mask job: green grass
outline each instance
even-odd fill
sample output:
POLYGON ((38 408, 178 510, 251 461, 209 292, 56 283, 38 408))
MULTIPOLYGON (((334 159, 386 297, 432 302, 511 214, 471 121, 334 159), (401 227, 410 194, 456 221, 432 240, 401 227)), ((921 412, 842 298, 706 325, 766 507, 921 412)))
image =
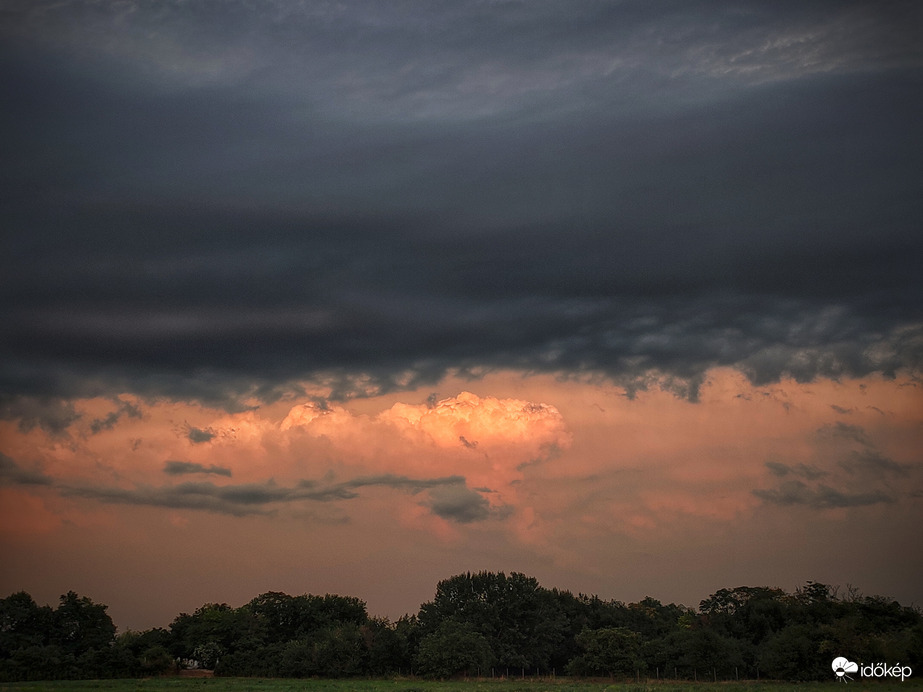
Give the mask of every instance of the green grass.
POLYGON ((0 692, 86 692, 100 690, 114 692, 398 692, 862 692, 869 689, 875 692, 918 692, 923 689, 920 679, 901 682, 856 681, 845 686, 836 682, 822 683, 741 682, 703 683, 684 682, 616 683, 607 680, 531 679, 430 681, 404 678, 371 680, 303 680, 247 678, 164 678, 146 679, 0 683, 0 692))

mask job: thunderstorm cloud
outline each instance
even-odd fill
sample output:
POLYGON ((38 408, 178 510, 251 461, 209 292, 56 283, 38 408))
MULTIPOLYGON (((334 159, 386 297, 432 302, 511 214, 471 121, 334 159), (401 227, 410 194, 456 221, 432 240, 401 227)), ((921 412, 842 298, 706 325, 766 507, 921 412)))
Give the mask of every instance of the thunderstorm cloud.
MULTIPOLYGON (((705 372, 716 366, 736 367, 756 383, 916 370, 923 354, 920 257, 919 76, 919 3, 807 3, 781 8, 756 1, 719 9, 707 4, 579 3, 477 3, 368 4, 203 2, 194 7, 146 2, 18 0, 6 4, 0 36, 0 83, 7 98, 0 114, 6 239, 0 263, 0 393, 3 415, 53 430, 68 423, 68 397, 127 392, 221 405, 231 411, 297 393, 301 381, 324 381, 338 399, 422 386, 451 372, 476 373, 496 367, 609 376, 630 394, 658 382, 695 401, 705 372)), ((95 431, 114 424, 123 411, 93 421, 95 431)), ((189 429, 191 443, 210 442, 209 431, 189 429)))

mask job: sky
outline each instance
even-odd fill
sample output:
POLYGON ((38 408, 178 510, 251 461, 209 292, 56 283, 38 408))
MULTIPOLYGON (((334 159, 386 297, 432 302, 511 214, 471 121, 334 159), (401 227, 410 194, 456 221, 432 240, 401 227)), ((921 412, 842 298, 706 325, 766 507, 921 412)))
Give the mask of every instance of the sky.
POLYGON ((120 630, 163 626, 209 601, 239 606, 264 591, 351 595, 366 601, 370 614, 396 619, 433 597, 437 581, 468 570, 523 571, 544 585, 632 603, 646 597, 693 606, 722 587, 773 586, 792 591, 810 579, 923 606, 923 382, 923 142, 919 125, 923 96, 922 6, 916 2, 492 1, 132 0, 0 0, 0 597, 23 589, 48 604, 70 589, 105 604, 120 630))

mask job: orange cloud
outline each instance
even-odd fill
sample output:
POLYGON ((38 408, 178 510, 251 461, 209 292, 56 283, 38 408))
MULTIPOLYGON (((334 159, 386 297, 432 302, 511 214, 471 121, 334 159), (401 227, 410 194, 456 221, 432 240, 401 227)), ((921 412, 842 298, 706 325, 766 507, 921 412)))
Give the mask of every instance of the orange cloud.
POLYGON ((294 407, 282 422, 279 429, 290 432, 293 448, 308 456, 320 441, 325 457, 339 457, 342 469, 430 476, 460 475, 466 479, 468 488, 480 491, 492 507, 499 508, 515 503, 515 484, 523 479, 523 467, 548 458, 556 450, 567 447, 571 439, 563 417, 553 406, 510 398, 480 397, 468 391, 432 404, 395 404, 374 416, 355 415, 342 407, 307 404, 294 407))
MULTIPOLYGON (((378 561, 430 560, 434 578, 443 578, 449 568, 539 569, 553 583, 569 584, 552 575, 580 574, 601 581, 622 570, 630 555, 686 555, 688 569, 717 569, 728 554, 742 565, 769 559, 748 545, 764 545, 766 536, 783 531, 777 545, 791 544, 793 527, 810 526, 821 535, 835 535, 843 527, 860 536, 865 526, 898 526, 896 536, 906 536, 923 496, 919 450, 923 448, 923 395, 914 380, 877 378, 754 386, 732 370, 713 370, 702 384, 697 404, 656 388, 629 396, 611 383, 497 372, 475 381, 448 378, 438 386, 454 395, 437 398, 426 389, 346 402, 283 402, 236 414, 178 402, 147 402, 127 396, 71 402, 76 419, 64 430, 19 429, 14 422, 0 420, 0 531, 7 545, 85 539, 87 555, 93 554, 91 543, 193 540, 212 542, 228 556, 245 546, 255 556, 294 571, 364 564, 341 546, 360 546, 378 561), (733 550, 721 541, 735 535, 733 550)), ((824 554, 818 537, 810 556, 824 554)), ((198 561, 194 550, 183 559, 198 561)))

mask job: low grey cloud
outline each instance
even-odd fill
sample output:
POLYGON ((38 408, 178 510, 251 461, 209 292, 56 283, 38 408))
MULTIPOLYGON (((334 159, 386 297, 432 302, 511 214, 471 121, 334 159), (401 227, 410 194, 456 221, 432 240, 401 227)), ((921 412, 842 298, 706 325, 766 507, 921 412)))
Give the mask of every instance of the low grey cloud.
POLYGON ((880 490, 865 492, 849 492, 838 490, 823 484, 811 487, 799 480, 788 480, 783 482, 775 489, 756 489, 752 491, 755 496, 771 504, 786 506, 795 506, 800 505, 815 509, 828 509, 856 507, 895 502, 896 498, 892 495, 880 490))
POLYGON ((209 429, 200 429, 192 426, 188 426, 187 437, 193 444, 202 444, 211 441, 216 436, 215 432, 209 429))
POLYGON ((913 464, 898 462, 879 451, 874 440, 863 427, 838 421, 815 430, 814 437, 825 442, 825 447, 816 464, 788 464, 775 460, 766 461, 764 465, 773 477, 781 479, 775 487, 755 489, 751 493, 768 503, 785 506, 801 505, 817 509, 829 509, 839 507, 854 507, 895 502, 908 493, 906 488, 898 488, 894 481, 899 478, 905 483, 919 467, 913 464), (822 483, 811 483, 820 479, 829 479, 822 483))
MULTIPOLYGON (((383 474, 356 478, 336 483, 304 480, 293 486, 280 486, 272 480, 261 483, 229 484, 219 485, 209 482, 190 482, 161 486, 139 486, 131 489, 114 487, 59 484, 58 489, 64 496, 85 498, 105 503, 199 510, 234 516, 261 515, 271 514, 282 506, 300 502, 330 502, 356 499, 359 495, 358 489, 370 487, 385 487, 415 494, 424 491, 433 491, 433 512, 453 513, 453 499, 458 505, 456 509, 465 522, 483 518, 470 508, 472 498, 468 496, 464 477, 458 476, 418 479, 392 474, 383 474), (460 497, 468 502, 458 503, 460 497), (463 506, 470 506, 466 514, 463 506)), ((166 472, 180 474, 202 472, 197 470, 187 470, 175 465, 178 470, 166 472)), ((205 473, 222 473, 205 469, 205 473)), ((170 462, 178 465, 184 462, 170 462)))
POLYGON ((166 462, 164 468, 164 473, 171 475, 202 474, 211 474, 232 477, 231 469, 215 465, 211 465, 207 467, 199 463, 172 460, 166 462))
POLYGON ((785 476, 790 472, 791 468, 787 465, 783 463, 774 461, 769 461, 764 464, 770 471, 773 475, 780 476, 785 476))
POLYGON ((97 434, 103 431, 113 429, 120 419, 125 416, 139 420, 142 416, 141 408, 129 402, 117 400, 119 405, 118 409, 109 413, 103 418, 96 418, 90 424, 90 430, 91 434, 97 434))
POLYGON ((141 487, 130 489, 111 487, 79 486, 61 486, 61 493, 66 496, 90 499, 106 503, 161 507, 176 509, 195 509, 236 516, 271 513, 263 506, 288 500, 291 492, 268 483, 231 486, 219 486, 209 483, 183 483, 178 485, 155 487, 141 487))
POLYGON ((464 447, 468 449, 476 449, 478 445, 477 441, 471 441, 467 440, 464 436, 459 436, 459 440, 464 447))
POLYGON ((405 490, 412 493, 437 487, 452 486, 463 486, 465 482, 465 477, 456 475, 430 479, 416 479, 394 474, 381 474, 369 476, 363 476, 341 483, 341 487, 357 488, 364 487, 381 486, 405 490))
POLYGON ((10 457, 0 452, 0 483, 20 485, 52 485, 52 480, 41 472, 24 468, 10 457))
POLYGON ((443 518, 459 523, 470 523, 487 519, 490 515, 489 503, 480 493, 460 485, 452 485, 439 488, 430 493, 430 499, 427 505, 435 514, 443 518))
POLYGON ((865 430, 860 426, 845 423, 838 421, 836 423, 823 426, 818 432, 819 436, 827 438, 841 439, 854 442, 866 447, 871 446, 871 442, 865 430))
POLYGON ((773 475, 783 477, 790 474, 804 478, 808 480, 815 480, 828 475, 828 472, 814 466, 802 463, 793 466, 775 461, 767 461, 764 465, 768 468, 773 475))
POLYGON ((873 449, 864 449, 857 451, 852 451, 847 458, 838 461, 838 466, 851 474, 868 474, 874 477, 880 477, 885 475, 908 476, 912 467, 908 464, 902 464, 873 449))

